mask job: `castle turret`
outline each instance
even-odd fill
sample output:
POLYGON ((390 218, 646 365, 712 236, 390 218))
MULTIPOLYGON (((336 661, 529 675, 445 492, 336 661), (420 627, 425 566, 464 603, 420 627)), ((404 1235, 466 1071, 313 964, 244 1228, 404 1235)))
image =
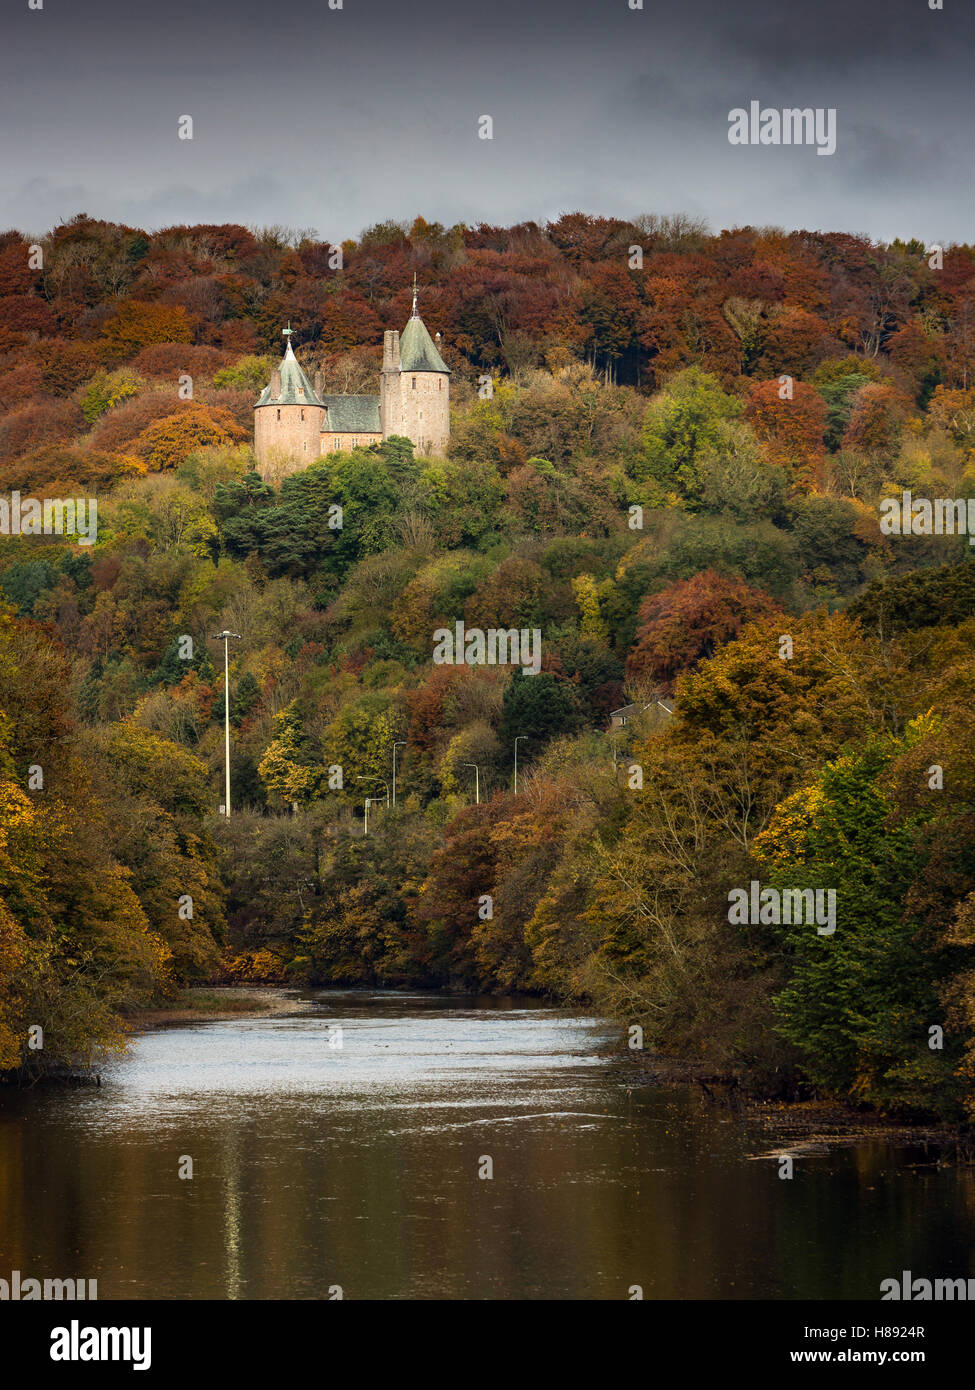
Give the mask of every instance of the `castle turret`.
POLYGON ((265 480, 274 481, 284 473, 309 466, 320 453, 320 441, 325 415, 325 407, 319 391, 311 383, 294 354, 291 344, 291 325, 282 332, 288 342, 284 357, 255 406, 255 452, 258 468, 265 480))
POLYGON ((413 312, 402 334, 388 330, 384 335, 384 351, 381 384, 381 414, 383 437, 401 435, 411 439, 418 453, 437 456, 445 454, 449 436, 449 370, 418 313, 416 284, 414 279, 413 312))

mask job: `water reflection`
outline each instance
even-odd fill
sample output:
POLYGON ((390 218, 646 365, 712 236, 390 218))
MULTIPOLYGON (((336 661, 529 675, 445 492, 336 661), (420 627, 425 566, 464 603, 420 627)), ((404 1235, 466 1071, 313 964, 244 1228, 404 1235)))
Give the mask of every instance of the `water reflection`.
POLYGON ((768 1144, 732 1115, 703 1107, 696 1095, 639 1086, 606 1061, 607 1029, 599 1020, 526 1002, 327 992, 315 1013, 200 1024, 147 1034, 96 1090, 7 1096, 0 1112, 0 1271, 97 1278, 101 1297, 230 1298, 324 1298, 338 1284, 347 1298, 622 1298, 638 1283, 647 1298, 877 1298, 880 1280, 907 1268, 953 1278, 971 1276, 975 1212, 972 1173, 917 1165, 924 1156, 875 1144, 797 1161, 792 1181, 779 1180, 777 1163, 748 1159, 768 1144), (179 1179, 180 1159, 193 1158, 193 1180, 179 1179), (477 1177, 486 1156, 494 1163, 491 1181, 477 1177))

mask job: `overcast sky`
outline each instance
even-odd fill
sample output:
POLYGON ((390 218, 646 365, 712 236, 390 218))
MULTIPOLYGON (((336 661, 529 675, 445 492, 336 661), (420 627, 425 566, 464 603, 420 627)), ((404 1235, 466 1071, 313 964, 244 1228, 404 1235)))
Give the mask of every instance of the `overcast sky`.
POLYGON ((920 0, 648 0, 640 12, 627 0, 344 0, 340 11, 319 0, 45 0, 42 11, 30 11, 27 0, 0 0, 1 226, 39 233, 80 211, 152 229, 176 223, 233 221, 312 228, 336 242, 386 218, 499 223, 549 219, 574 209, 614 216, 682 211, 704 218, 713 229, 751 224, 973 241, 975 10, 972 0, 945 0, 943 12, 920 0), (735 147, 728 143, 728 113, 755 100, 767 107, 836 107, 838 148, 829 158, 808 147, 735 147), (194 118, 193 141, 176 138, 182 115, 194 118), (493 141, 476 137, 481 115, 494 119, 493 141))

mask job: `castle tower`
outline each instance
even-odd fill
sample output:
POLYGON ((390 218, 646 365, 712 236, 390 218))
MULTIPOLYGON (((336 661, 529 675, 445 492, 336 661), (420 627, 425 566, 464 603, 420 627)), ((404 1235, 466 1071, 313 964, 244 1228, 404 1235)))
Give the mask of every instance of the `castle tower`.
POLYGON ((312 385, 294 354, 291 344, 292 330, 289 325, 283 332, 287 342, 285 356, 255 405, 255 453, 258 469, 265 481, 275 482, 284 474, 309 465, 319 456, 321 435, 326 413, 320 391, 312 385))
POLYGON ((414 276, 413 308, 411 317, 401 335, 394 330, 384 333, 384 349, 381 379, 381 419, 383 439, 397 434, 409 438, 420 455, 444 456, 449 438, 449 371, 418 313, 416 281, 414 276))

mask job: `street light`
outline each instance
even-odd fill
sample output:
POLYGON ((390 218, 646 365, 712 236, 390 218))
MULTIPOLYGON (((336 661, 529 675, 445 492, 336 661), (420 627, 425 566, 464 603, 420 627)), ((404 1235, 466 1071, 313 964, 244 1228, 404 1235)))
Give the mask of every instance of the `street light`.
POLYGON ((472 763, 464 763, 461 765, 474 768, 476 780, 476 804, 479 805, 479 769, 477 765, 472 763))
POLYGON ((224 629, 220 634, 214 634, 213 640, 223 640, 225 649, 225 814, 228 819, 231 813, 230 796, 230 730, 229 707, 229 639, 240 640, 241 635, 224 629))
POLYGON ((396 801, 396 748, 406 746, 406 741, 395 741, 392 747, 392 805, 395 809, 396 801))
POLYGON ((517 746, 519 741, 527 739, 528 736, 521 735, 515 737, 514 744, 514 794, 517 795, 518 789, 518 750, 517 746))

